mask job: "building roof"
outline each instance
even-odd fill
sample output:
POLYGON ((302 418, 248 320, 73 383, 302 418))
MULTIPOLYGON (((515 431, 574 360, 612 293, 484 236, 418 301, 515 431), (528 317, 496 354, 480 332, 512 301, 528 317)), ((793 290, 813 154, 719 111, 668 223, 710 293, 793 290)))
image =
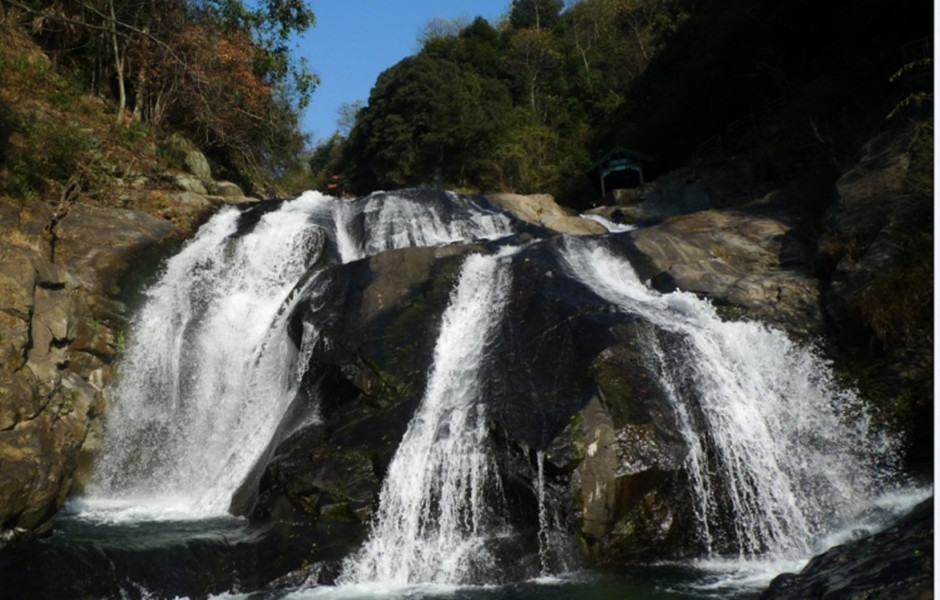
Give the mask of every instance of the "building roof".
POLYGON ((653 156, 618 146, 616 146, 610 150, 601 158, 587 168, 585 171, 590 172, 603 169, 605 166, 614 161, 627 159, 631 162, 638 164, 642 162, 647 162, 655 160, 653 156))

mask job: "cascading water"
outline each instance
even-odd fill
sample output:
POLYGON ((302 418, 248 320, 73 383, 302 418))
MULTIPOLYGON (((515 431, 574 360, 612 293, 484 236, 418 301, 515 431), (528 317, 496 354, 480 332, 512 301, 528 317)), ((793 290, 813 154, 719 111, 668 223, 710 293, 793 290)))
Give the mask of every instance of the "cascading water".
POLYGON ((597 222, 604 226, 609 232, 613 233, 631 231, 637 228, 635 225, 624 224, 615 222, 601 215, 585 213, 586 214, 579 215, 583 218, 597 222))
POLYGON ((282 308, 298 280, 319 257, 324 243, 323 231, 311 225, 304 215, 323 201, 311 196, 264 215, 251 233, 235 237, 240 213, 232 208, 218 213, 183 251, 168 262, 161 280, 148 291, 148 301, 138 314, 121 367, 122 376, 111 394, 115 399, 100 462, 85 501, 90 505, 118 507, 155 518, 197 517, 226 514, 232 494, 263 451, 296 392, 305 362, 285 333, 287 311, 282 308))
POLYGON ((506 215, 484 207, 472 199, 447 192, 435 202, 408 190, 394 194, 378 193, 339 205, 336 217, 336 238, 342 260, 346 262, 395 248, 445 245, 451 243, 505 237, 513 232, 510 220, 506 215))
POLYGON ((820 537, 871 507, 873 498, 890 464, 894 451, 891 440, 873 433, 860 402, 852 393, 837 386, 825 364, 812 349, 795 345, 782 333, 757 323, 721 321, 710 304, 684 292, 661 295, 643 285, 627 262, 607 251, 601 242, 570 238, 563 253, 571 274, 605 300, 664 329, 681 334, 681 353, 666 352, 654 338, 650 340, 648 358, 673 402, 688 449, 686 468, 696 497, 699 531, 707 553, 735 553, 744 559, 766 554, 781 557, 805 557, 818 548, 820 537))
POLYGON ((381 493, 380 506, 371 537, 359 554, 346 561, 341 581, 346 583, 379 582, 391 584, 437 583, 463 583, 485 574, 490 565, 485 542, 494 534, 493 519, 500 507, 488 505, 498 493, 499 481, 488 449, 486 415, 480 400, 486 353, 501 317, 511 283, 509 272, 499 257, 471 255, 465 261, 443 321, 434 354, 434 364, 421 405, 414 416, 392 462, 381 493))
POLYGON ((341 263, 400 247, 499 237, 512 233, 510 219, 469 199, 416 200, 407 191, 394 194, 379 193, 352 201, 343 201, 311 192, 262 215, 252 230, 243 234, 239 230, 240 211, 227 208, 212 218, 184 250, 169 261, 160 280, 147 292, 147 301, 136 317, 121 368, 121 378, 110 394, 116 399, 109 414, 107 434, 93 482, 81 504, 89 515, 104 508, 103 518, 192 518, 226 514, 233 494, 266 449, 295 396, 317 333, 315 324, 306 323, 301 348, 295 348, 285 330, 293 304, 317 292, 315 278, 308 277, 313 263, 337 260, 325 255, 328 244, 337 247, 341 263), (294 289, 303 280, 303 289, 294 289))
POLYGON ((565 532, 560 526, 556 508, 549 505, 546 495, 545 456, 544 451, 537 451, 536 455, 537 473, 536 487, 538 503, 538 519, 539 527, 538 536, 540 577, 549 577, 572 570, 574 562, 569 560, 571 554, 570 543, 565 532))
MULTIPOLYGON (((626 260, 606 249, 604 238, 565 238, 561 247, 533 242, 525 258, 512 258, 518 247, 497 255, 470 254, 463 263, 443 316, 425 391, 385 475, 369 538, 359 551, 343 560, 339 584, 365 584, 353 590, 334 589, 337 595, 380 592, 403 585, 489 583, 503 575, 498 557, 520 542, 529 561, 516 572, 536 573, 533 539, 518 541, 538 529, 538 556, 544 576, 565 572, 572 538, 569 513, 553 511, 570 481, 544 450, 522 458, 515 441, 488 435, 503 408, 495 354, 509 347, 494 338, 513 330, 505 313, 526 306, 526 290, 511 291, 512 268, 518 274, 517 289, 538 281, 539 267, 581 302, 587 287, 590 307, 597 297, 652 324, 661 333, 648 333, 643 359, 673 409, 687 451, 683 470, 693 497, 698 539, 705 554, 747 563, 757 556, 804 558, 832 542, 831 533, 869 508, 895 453, 891 441, 873 434, 865 412, 852 392, 840 390, 816 353, 759 324, 721 322, 711 305, 685 293, 657 294, 639 281, 626 260)), ((223 210, 170 262, 136 318, 122 362, 97 472, 78 508, 93 522, 207 518, 227 514, 237 489, 299 423, 292 423, 294 399, 311 391, 300 387, 320 336, 320 306, 336 312, 325 286, 335 271, 325 268, 405 246, 429 246, 502 238, 517 232, 518 224, 473 197, 405 191, 343 201, 311 193, 273 209, 223 210)), ((318 498, 312 482, 306 500, 343 503, 343 498, 318 498)), ((333 580, 332 564, 311 566, 333 580)), ((614 232, 629 229, 598 219, 614 232)))

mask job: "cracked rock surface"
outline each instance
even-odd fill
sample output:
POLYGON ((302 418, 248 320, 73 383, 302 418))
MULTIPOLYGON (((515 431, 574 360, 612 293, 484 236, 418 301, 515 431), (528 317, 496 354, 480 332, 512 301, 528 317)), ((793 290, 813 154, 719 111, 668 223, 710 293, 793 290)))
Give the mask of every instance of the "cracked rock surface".
POLYGON ((0 239, 0 545, 45 532, 73 486, 80 483, 100 426, 97 419, 107 405, 103 390, 113 377, 113 366, 124 327, 125 306, 113 297, 124 274, 141 264, 141 260, 173 239, 176 229, 170 222, 136 211, 72 204, 56 207, 39 202, 18 210, 8 200, 0 212, 2 231, 17 231, 0 239))

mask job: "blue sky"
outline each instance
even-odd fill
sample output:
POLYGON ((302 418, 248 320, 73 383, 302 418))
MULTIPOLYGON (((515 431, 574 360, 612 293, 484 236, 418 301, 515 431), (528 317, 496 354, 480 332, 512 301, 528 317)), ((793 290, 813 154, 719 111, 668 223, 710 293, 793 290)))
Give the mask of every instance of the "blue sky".
POLYGON ((366 102, 371 88, 380 73, 418 50, 418 35, 424 25, 434 17, 453 18, 482 16, 495 25, 499 18, 507 13, 511 0, 311 0, 310 4, 316 16, 316 24, 298 43, 297 55, 306 57, 308 68, 320 75, 321 83, 315 92, 301 122, 302 131, 311 135, 314 141, 328 137, 335 131, 339 108, 342 104, 359 100, 366 102))

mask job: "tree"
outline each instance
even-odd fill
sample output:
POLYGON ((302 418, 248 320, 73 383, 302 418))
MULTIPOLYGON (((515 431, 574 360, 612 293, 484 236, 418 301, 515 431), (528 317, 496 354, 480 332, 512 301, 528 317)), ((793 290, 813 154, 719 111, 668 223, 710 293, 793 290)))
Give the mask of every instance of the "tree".
POLYGON ((148 121, 158 128, 173 127, 193 139, 231 175, 248 185, 264 172, 275 173, 302 152, 305 142, 298 129, 297 113, 307 104, 317 81, 302 62, 291 61, 287 45, 289 37, 313 25, 313 14, 301 0, 260 0, 249 7, 240 0, 1 0, 44 24, 36 33, 37 41, 53 48, 53 52, 87 77, 98 94, 115 100, 116 123, 123 124, 128 108, 134 118, 148 121), (68 32, 67 44, 63 44, 61 32, 68 32))
POLYGON ((346 143, 346 138, 335 132, 330 138, 319 143, 311 152, 308 161, 308 167, 313 179, 313 185, 318 189, 326 189, 332 179, 340 170, 343 149, 346 143))
POLYGON ((540 113, 538 99, 539 91, 548 77, 558 66, 560 62, 560 55, 553 47, 550 34, 546 31, 535 28, 530 28, 519 31, 511 38, 505 57, 505 69, 514 76, 524 91, 531 113, 538 118, 544 117, 540 113))
POLYGON ((315 15, 304 0, 259 0, 248 5, 241 0, 193 0, 198 8, 217 19, 226 30, 247 32, 253 41, 264 53, 264 61, 259 66, 271 83, 278 83, 287 90, 292 101, 301 109, 307 106, 313 91, 319 82, 318 78, 307 70, 304 62, 291 62, 288 42, 293 35, 301 34, 315 25, 315 15))
POLYGON ((510 93, 503 81, 485 77, 448 59, 424 52, 406 58, 380 75, 350 135, 348 170, 352 170, 351 179, 358 189, 380 187, 405 187, 421 185, 468 187, 479 187, 486 179, 484 160, 504 126, 505 117, 511 110, 510 93))
POLYGON ((340 105, 337 111, 338 117, 337 125, 339 134, 343 136, 348 136, 352 128, 355 124, 358 114, 364 107, 364 103, 361 99, 350 102, 345 102, 340 105))
POLYGON ((521 114, 516 116, 517 124, 509 130, 491 154, 493 167, 498 177, 499 189, 521 193, 530 193, 552 189, 558 174, 552 159, 554 149, 558 142, 558 135, 549 127, 541 123, 533 122, 529 116, 521 114))
POLYGON ((433 40, 443 38, 456 38, 461 31, 469 24, 465 17, 458 17, 449 19, 441 17, 433 17, 422 26, 418 34, 417 39, 420 44, 423 47, 433 40))
POLYGON ((539 29, 550 29, 558 19, 564 5, 563 0, 512 0, 509 19, 511 27, 517 30, 530 28, 539 29))

